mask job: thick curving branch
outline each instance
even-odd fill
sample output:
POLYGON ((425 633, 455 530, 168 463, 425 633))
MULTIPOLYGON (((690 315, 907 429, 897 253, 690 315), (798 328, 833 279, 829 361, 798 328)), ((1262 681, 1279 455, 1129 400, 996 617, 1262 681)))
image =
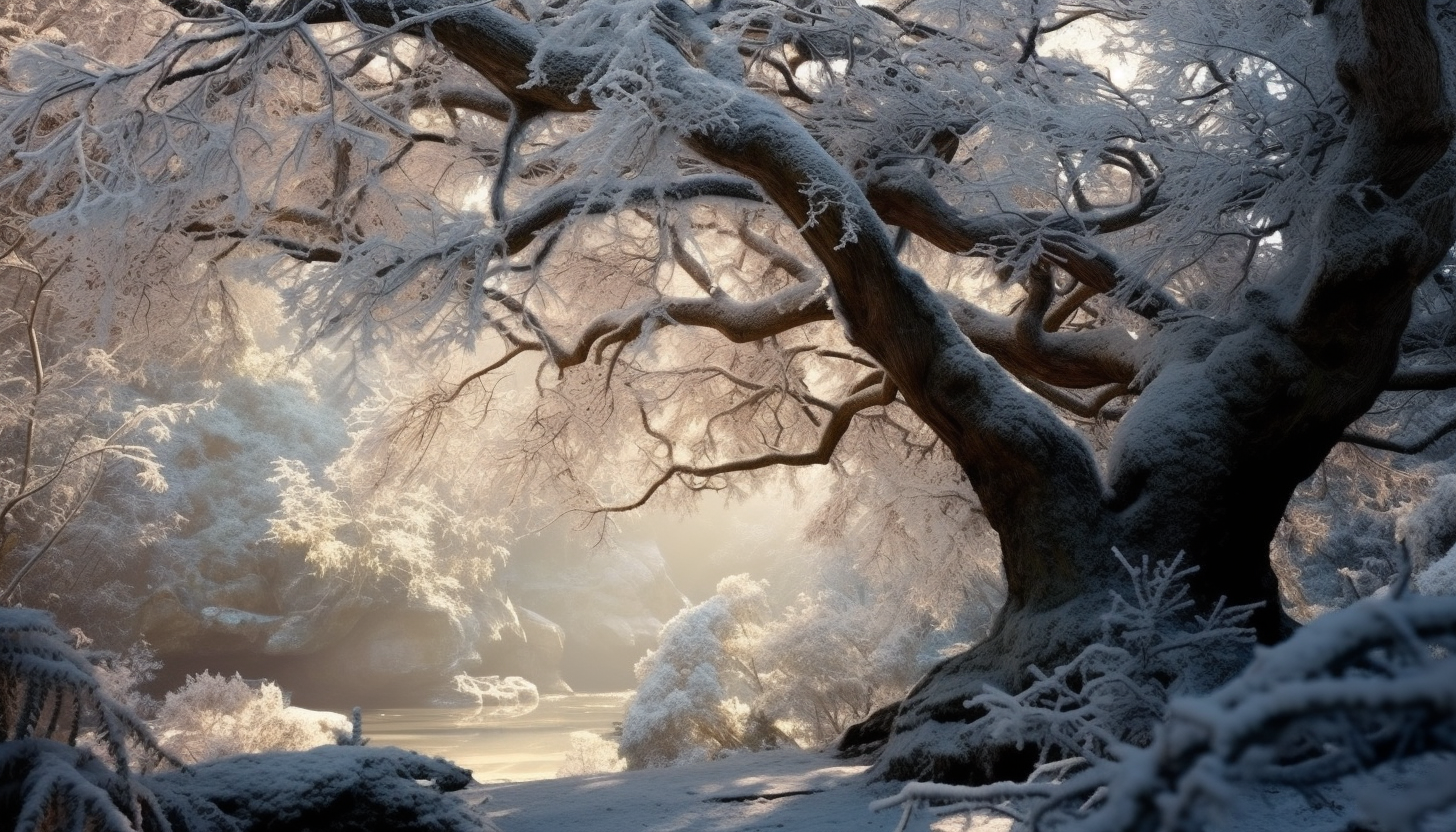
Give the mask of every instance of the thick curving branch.
POLYGON ((672 202, 706 198, 715 198, 762 202, 765 198, 756 183, 741 177, 719 174, 699 174, 685 177, 674 182, 645 185, 617 185, 605 187, 588 183, 567 182, 545 190, 528 204, 511 213, 500 229, 501 242, 507 254, 517 254, 537 239, 541 233, 576 214, 583 215, 604 214, 621 209, 661 202, 672 202))
POLYGON ((498 93, 464 85, 444 85, 432 87, 426 87, 415 92, 411 100, 411 107, 418 108, 435 106, 447 110, 463 110, 481 114, 504 123, 511 117, 511 102, 498 93))
POLYGON ((1095 391, 1090 398, 1084 399, 1033 378, 1023 378, 1022 381, 1027 387, 1058 407, 1078 417, 1089 419, 1100 418, 1104 408, 1114 400, 1129 393, 1128 385, 1121 384, 1110 384, 1095 391))
MULTIPOLYGON (((742 85, 695 67, 672 38, 663 38, 652 48, 656 83, 673 94, 653 98, 664 123, 681 125, 681 141, 700 157, 750 179, 794 224, 829 276, 835 308, 850 340, 880 364, 916 414, 932 428, 966 471, 1006 549, 1028 560, 1007 570, 1010 592, 1060 596, 1072 591, 1085 570, 1106 568, 1105 547, 1088 545, 1088 535, 1102 523, 1103 482, 1094 455, 1079 434, 967 340, 941 301, 920 276, 900 265, 890 234, 855 180, 788 112, 745 91, 742 85), (716 102, 712 121, 699 122, 701 102, 716 102)), ((457 5, 446 0, 416 0, 411 7, 428 22, 433 38, 518 106, 579 113, 595 106, 584 84, 590 64, 575 54, 543 50, 536 28, 486 4, 457 5)), ((352 22, 414 31, 394 18, 397 5, 387 0, 350 0, 347 14, 339 7, 313 6, 309 22, 352 22)), ((1064 248, 1069 262, 1095 262, 1068 239, 1064 248)), ((1112 290, 1117 269, 1102 268, 1100 279, 1112 290)), ((622 331, 622 322, 604 319, 598 332, 622 331)), ((1155 305, 1154 293, 1142 293, 1155 305)))
POLYGON ((553 364, 562 370, 599 357, 608 346, 631 342, 641 335, 648 321, 663 325, 677 325, 712 329, 734 343, 748 343, 793 330, 813 322, 833 319, 823 288, 811 283, 796 283, 758 301, 741 302, 721 292, 708 297, 683 298, 668 297, 604 313, 585 326, 569 346, 549 338, 546 348, 553 364))
POLYGON ((991 216, 968 216, 947 203, 923 173, 903 166, 877 172, 866 186, 871 203, 886 222, 906 228, 944 251, 960 254, 981 253, 1007 260, 1032 243, 1039 243, 1045 253, 1041 261, 1065 271, 1087 287, 1123 298, 1130 309, 1150 319, 1181 310, 1181 305, 1170 294, 1142 279, 1110 253, 1086 239, 1079 219, 1004 213, 991 216))
POLYGON ((1139 373, 1149 342, 1137 340, 1120 328, 1100 328, 1079 332, 1048 332, 1041 326, 1020 326, 1017 318, 991 313, 955 295, 942 292, 941 297, 958 327, 979 348, 1020 379, 1035 379, 1056 387, 1084 389, 1112 384, 1131 385, 1139 373))

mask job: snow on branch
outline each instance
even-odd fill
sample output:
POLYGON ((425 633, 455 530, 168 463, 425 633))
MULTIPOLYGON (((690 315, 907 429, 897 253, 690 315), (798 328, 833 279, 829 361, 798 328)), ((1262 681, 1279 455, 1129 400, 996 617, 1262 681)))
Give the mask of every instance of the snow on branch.
POLYGON ((1259 650, 1253 663, 1232 681, 1209 693, 1166 698, 1156 681, 1177 664, 1165 660, 1188 646, 1207 650, 1226 638, 1243 639, 1246 609, 1217 609, 1192 632, 1176 633, 1154 622, 1188 604, 1180 584, 1187 573, 1168 565, 1137 576, 1137 599, 1117 599, 1105 622, 1109 636, 1051 674, 1036 672, 1037 681, 1021 695, 990 691, 967 703, 987 709, 981 720, 990 736, 1041 747, 1042 764, 1027 782, 967 787, 914 782, 872 808, 931 806, 935 814, 987 810, 1009 815, 1035 829, 1041 823, 1074 830, 1200 830, 1234 810, 1241 794, 1274 786, 1307 790, 1337 783, 1343 792, 1365 795, 1341 810, 1359 828, 1417 829, 1428 815, 1456 807, 1456 789, 1437 786, 1397 800, 1384 789, 1360 789, 1352 778, 1430 777, 1456 769, 1456 597, 1369 598, 1309 623, 1283 644, 1259 650))

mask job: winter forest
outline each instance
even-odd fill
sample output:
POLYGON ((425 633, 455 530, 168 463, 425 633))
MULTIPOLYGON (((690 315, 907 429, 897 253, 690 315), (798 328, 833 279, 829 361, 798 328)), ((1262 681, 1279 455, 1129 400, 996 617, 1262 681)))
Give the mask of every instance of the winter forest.
POLYGON ((1456 810, 1456 4, 1449 0, 0 0, 0 828, 27 832, 538 831, 962 830, 1454 832, 1456 810), (550 769, 527 775, 462 740, 551 733, 550 769))

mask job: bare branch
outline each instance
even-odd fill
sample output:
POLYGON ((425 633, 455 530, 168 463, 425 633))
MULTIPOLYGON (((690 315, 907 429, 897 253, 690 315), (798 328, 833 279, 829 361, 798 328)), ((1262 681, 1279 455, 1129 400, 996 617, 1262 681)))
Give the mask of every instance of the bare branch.
POLYGON ((675 478, 707 479, 727 474, 779 466, 798 467, 827 464, 850 425, 855 415, 868 408, 888 405, 894 401, 897 391, 894 383, 879 373, 875 383, 841 401, 830 414, 819 441, 814 449, 798 453, 771 452, 748 458, 710 465, 671 465, 660 474, 637 499, 629 503, 599 508, 596 512, 625 512, 641 507, 663 486, 675 478))

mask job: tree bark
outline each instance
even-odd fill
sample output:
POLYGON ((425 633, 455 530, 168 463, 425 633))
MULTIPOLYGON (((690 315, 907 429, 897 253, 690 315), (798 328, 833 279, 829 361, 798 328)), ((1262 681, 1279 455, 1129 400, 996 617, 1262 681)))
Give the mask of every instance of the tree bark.
MULTIPOLYGON (((1269 542, 1296 485, 1310 475, 1352 422, 1368 409, 1394 372, 1413 292, 1452 244, 1452 116, 1425 0, 1332 0, 1324 13, 1335 42, 1337 75, 1349 94, 1350 122, 1342 163, 1344 190, 1308 227, 1302 256, 1274 282, 1246 291, 1231 314, 1219 319, 1185 316, 1163 325, 1136 376, 1142 394, 1123 420, 1104 468, 1079 434, 966 337, 980 331, 990 352, 1016 335, 956 315, 920 276, 903 266, 877 207, 924 226, 922 236, 954 247, 982 232, 938 203, 883 189, 875 202, 788 112, 693 64, 665 37, 659 45, 655 78, 668 87, 724 102, 712 128, 686 129, 680 140, 704 159, 752 180, 795 226, 830 276, 833 306, 849 338, 882 366, 890 383, 961 464, 1001 542, 1009 596, 986 641, 936 667, 895 711, 850 734, 861 745, 889 739, 878 769, 884 776, 961 782, 1019 774, 1027 753, 968 746, 965 725, 974 715, 961 704, 987 684, 1018 691, 1028 679, 1027 665, 1055 666, 1095 639, 1109 591, 1126 591, 1129 579, 1112 554, 1115 545, 1131 560, 1183 557, 1200 569, 1192 583, 1194 598, 1205 609, 1217 600, 1264 604, 1253 620, 1260 640, 1272 642, 1289 632, 1269 558, 1269 542)), ((576 63, 545 52, 533 27, 491 7, 474 7, 434 21, 432 36, 522 109, 575 112, 593 108, 576 63), (543 74, 525 88, 533 63, 543 74)), ((1104 359, 1052 377, 1089 385, 1128 380, 1130 368, 1104 359)), ((1079 268, 1087 285, 1111 286, 1119 271, 1113 260, 1094 252, 1079 268)), ((352 12, 365 22, 392 27, 396 4, 382 0, 352 0, 352 12)), ((1239 657, 1213 656, 1193 672, 1209 685, 1236 669, 1239 657)), ((1007 346, 999 357, 1036 375, 1033 359, 1007 346)), ((663 0, 667 17, 691 19, 697 12, 663 0)), ((316 22, 346 22, 342 11, 320 6, 316 22)), ((416 0, 415 9, 441 12, 449 0, 416 0)), ((1147 291, 1148 302, 1176 312, 1170 299, 1147 291)), ((185 14, 195 3, 169 0, 185 14)))
MULTIPOLYGON (((1264 604, 1252 621, 1260 641, 1270 643, 1288 634, 1268 547, 1295 486, 1314 472, 1348 425, 1369 409, 1394 373, 1415 287, 1436 267, 1453 242, 1452 114, 1424 0, 1350 0, 1328 4, 1340 81, 1349 94, 1353 116, 1344 156, 1345 193, 1317 217, 1305 255, 1268 289, 1249 290, 1226 320, 1188 319, 1165 329, 1152 348, 1163 363, 1122 422, 1111 453, 1101 522, 1089 524, 1083 563, 1103 558, 1114 544, 1130 557, 1167 558, 1183 551, 1186 563, 1200 567, 1191 580, 1194 598, 1205 610, 1218 600, 1264 604)), ((896 709, 895 716, 850 732, 845 742, 863 748, 887 740, 876 771, 887 778, 970 782, 1025 777, 1036 757, 1025 750, 971 746, 966 723, 977 715, 961 704, 989 684, 1014 692, 1028 684, 1027 664, 1050 667, 1068 660, 1096 635, 1096 618, 1106 607, 1106 590, 1119 587, 1105 569, 1073 579, 1070 599, 1047 591, 1046 558, 1024 551, 1037 541, 1002 532, 1009 598, 985 642, 936 666, 896 709)), ((1210 656, 1199 683, 1212 686, 1237 669, 1241 662, 1210 656)))

